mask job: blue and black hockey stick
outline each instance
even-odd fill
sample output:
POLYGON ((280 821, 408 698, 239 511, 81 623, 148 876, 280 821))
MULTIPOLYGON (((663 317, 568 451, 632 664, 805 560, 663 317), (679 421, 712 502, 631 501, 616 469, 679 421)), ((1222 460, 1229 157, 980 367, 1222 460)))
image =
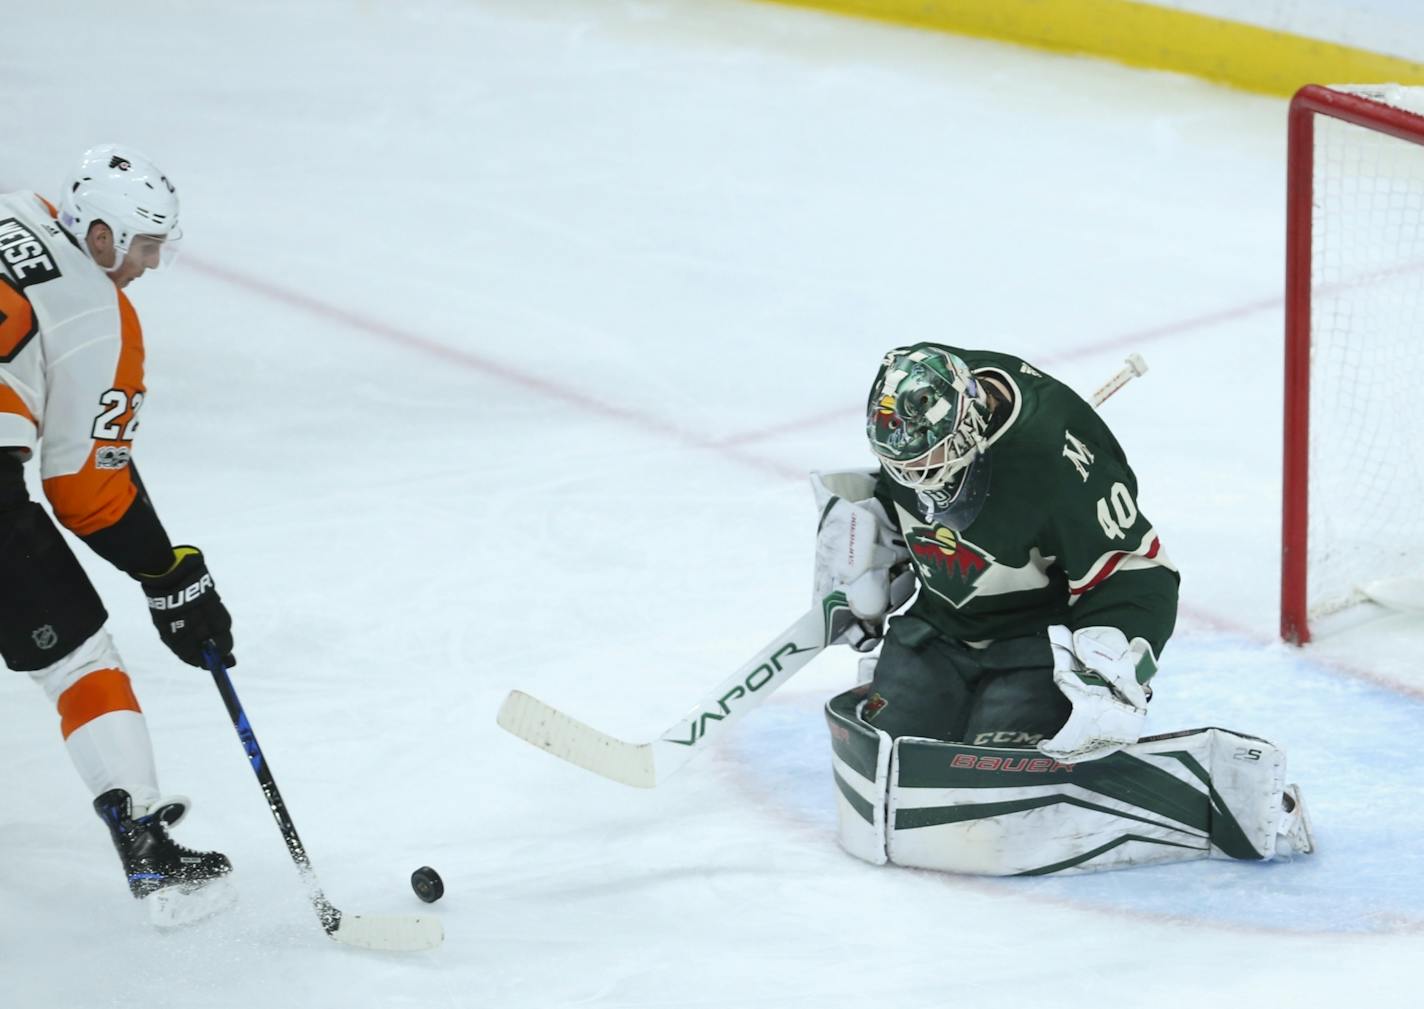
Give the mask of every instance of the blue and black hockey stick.
POLYGON ((325 897, 308 856, 218 650, 212 642, 206 642, 203 649, 204 666, 211 673, 290 854, 307 889, 310 900, 324 931, 334 940, 358 947, 390 951, 415 951, 435 948, 443 939, 443 928, 439 919, 432 916, 377 916, 344 914, 325 897))

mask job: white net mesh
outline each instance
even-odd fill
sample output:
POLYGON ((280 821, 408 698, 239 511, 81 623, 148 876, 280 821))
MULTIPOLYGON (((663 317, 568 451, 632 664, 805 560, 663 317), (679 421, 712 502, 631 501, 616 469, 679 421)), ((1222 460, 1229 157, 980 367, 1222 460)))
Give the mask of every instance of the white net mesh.
MULTIPOLYGON (((1397 598, 1401 579, 1418 579, 1424 559, 1424 146, 1322 115, 1315 116, 1314 209, 1312 254, 1308 564, 1307 588, 1310 616, 1322 616, 1369 597, 1371 583, 1388 579, 1397 598)), ((1424 89, 1385 85, 1339 88, 1424 116, 1424 89)), ((1424 578, 1419 578, 1420 598, 1424 600, 1424 578)))

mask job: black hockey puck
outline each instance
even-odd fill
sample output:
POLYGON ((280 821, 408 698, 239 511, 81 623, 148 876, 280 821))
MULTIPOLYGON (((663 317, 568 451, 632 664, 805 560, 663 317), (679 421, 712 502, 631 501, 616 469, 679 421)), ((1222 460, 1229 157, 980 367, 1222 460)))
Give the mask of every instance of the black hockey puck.
POLYGON ((424 866, 411 873, 411 885, 416 895, 423 901, 427 903, 432 903, 438 900, 443 896, 444 890, 443 882, 437 871, 428 866, 424 866))

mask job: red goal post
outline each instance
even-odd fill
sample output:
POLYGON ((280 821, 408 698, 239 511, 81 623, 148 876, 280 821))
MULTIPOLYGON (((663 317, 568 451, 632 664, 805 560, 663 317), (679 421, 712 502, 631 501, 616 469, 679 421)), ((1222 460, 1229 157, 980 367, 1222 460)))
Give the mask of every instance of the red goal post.
POLYGON ((1307 643, 1313 621, 1365 600, 1424 608, 1424 582, 1417 569, 1424 561, 1424 457, 1424 381, 1424 89, 1384 85, 1322 87, 1302 87, 1290 103, 1288 144, 1281 634, 1288 642, 1307 643))

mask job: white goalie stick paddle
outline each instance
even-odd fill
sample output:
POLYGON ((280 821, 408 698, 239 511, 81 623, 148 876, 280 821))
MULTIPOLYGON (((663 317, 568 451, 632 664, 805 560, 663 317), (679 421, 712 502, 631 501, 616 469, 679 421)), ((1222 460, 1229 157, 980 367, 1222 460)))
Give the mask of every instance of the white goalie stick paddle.
MULTIPOLYGON (((830 594, 762 648, 700 701, 681 719, 649 743, 631 743, 603 733, 524 692, 512 689, 498 711, 497 723, 508 732, 561 759, 609 779, 634 787, 652 788, 662 782, 750 710, 760 705, 768 696, 857 622, 840 590, 830 594)), ((1135 377, 1147 372, 1147 364, 1137 353, 1092 396, 1093 406, 1099 406, 1135 377)), ((891 598, 907 599, 911 591, 900 580, 913 577, 906 571, 899 577, 891 598)))
POLYGON ((625 742, 586 725, 520 690, 511 691, 500 708, 496 722, 504 729, 555 756, 607 778, 636 787, 652 788, 660 783, 821 652, 855 622, 842 591, 833 592, 750 658, 745 664, 699 701, 685 716, 652 741, 638 744, 625 742))

